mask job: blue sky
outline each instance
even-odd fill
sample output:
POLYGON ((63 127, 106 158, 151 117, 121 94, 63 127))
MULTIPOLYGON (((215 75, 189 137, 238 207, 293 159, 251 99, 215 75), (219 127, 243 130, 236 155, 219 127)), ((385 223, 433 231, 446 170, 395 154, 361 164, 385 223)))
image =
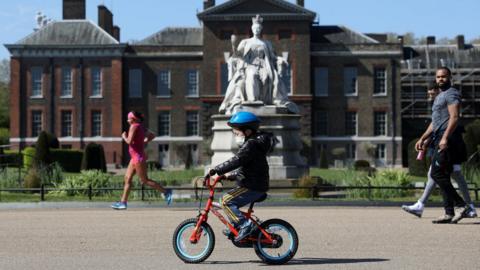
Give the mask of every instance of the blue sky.
MULTIPOLYGON (((372 33, 392 32, 399 33, 413 32, 418 37, 430 35, 435 35, 439 40, 442 36, 452 38, 459 34, 464 34, 467 41, 475 38, 480 37, 480 0, 337 0, 305 0, 306 8, 316 12, 318 21, 323 25, 344 25, 359 32, 372 33)), ((202 10, 203 0, 87 0, 87 19, 97 22, 97 5, 104 4, 114 12, 114 23, 121 27, 121 36, 122 42, 144 38, 167 26, 200 26, 195 13, 202 10)), ((35 25, 35 15, 38 10, 55 20, 60 20, 62 15, 62 0, 0 0, 0 44, 6 44, 14 43, 30 33, 35 25)), ((9 57, 8 51, 0 45, 0 59, 9 57)), ((216 0, 217 5, 227 0, 216 0)))

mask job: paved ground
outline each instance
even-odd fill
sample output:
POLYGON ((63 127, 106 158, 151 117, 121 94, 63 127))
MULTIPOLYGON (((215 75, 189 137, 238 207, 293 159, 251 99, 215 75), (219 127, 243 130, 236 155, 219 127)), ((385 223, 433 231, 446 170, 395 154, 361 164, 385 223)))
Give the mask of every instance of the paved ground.
MULTIPOLYGON (((115 211, 105 208, 79 209, 5 209, 0 209, 0 269, 180 269, 256 269, 273 268, 260 263, 253 250, 235 248, 222 236, 220 223, 212 217, 210 221, 216 234, 217 242, 212 256, 202 265, 186 265, 175 256, 171 244, 172 233, 177 225, 185 219, 195 216, 196 212, 191 208, 132 208, 127 211, 115 211)), ((300 239, 299 252, 290 264, 274 268, 303 269, 480 269, 480 219, 467 219, 456 225, 432 225, 431 220, 442 212, 440 208, 428 208, 423 219, 409 216, 396 207, 259 207, 255 213, 263 219, 278 217, 288 220, 297 229, 300 239)))

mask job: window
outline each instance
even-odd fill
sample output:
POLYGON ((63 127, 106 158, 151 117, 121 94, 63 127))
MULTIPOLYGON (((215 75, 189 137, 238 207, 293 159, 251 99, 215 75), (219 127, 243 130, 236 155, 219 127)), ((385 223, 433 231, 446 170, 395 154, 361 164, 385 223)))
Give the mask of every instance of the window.
POLYGON ((377 144, 375 155, 375 157, 377 160, 384 161, 386 160, 386 148, 385 144, 377 144))
POLYGON ((199 71, 191 69, 193 70, 188 70, 186 74, 187 78, 187 96, 191 96, 196 97, 198 96, 198 83, 199 79, 198 72, 199 71))
POLYGON ((102 95, 102 75, 101 68, 97 67, 92 67, 91 72, 92 87, 92 91, 91 96, 94 97, 101 97, 102 95))
POLYGON ((61 83, 61 97, 72 97, 72 69, 69 67, 64 67, 62 68, 61 83))
POLYGON ((357 68, 355 67, 345 67, 344 70, 344 94, 347 95, 357 95, 357 68))
POLYGON ((129 72, 129 97, 134 98, 141 98, 142 96, 142 73, 141 69, 130 69, 129 72))
POLYGON ((37 137, 40 133, 42 130, 42 112, 40 111, 35 111, 37 110, 33 111, 32 112, 32 137, 37 137))
POLYGON ((377 136, 386 136, 387 134, 387 124, 386 120, 387 116, 386 117, 386 112, 374 112, 374 135, 377 136))
POLYGON ((227 90, 229 81, 228 80, 228 64, 226 63, 222 63, 221 66, 221 86, 221 94, 224 95, 225 95, 226 91, 227 90))
POLYGON ((345 146, 346 154, 346 158, 348 159, 355 160, 356 158, 356 144, 352 144, 354 143, 350 144, 346 144, 345 146))
POLYGON ((91 125, 92 129, 91 130, 91 136, 93 137, 102 135, 102 113, 99 111, 92 111, 91 118, 91 125))
POLYGON ((61 111, 61 136, 64 137, 68 137, 72 136, 72 112, 70 111, 61 111))
POLYGON ((198 112, 196 111, 187 111, 187 136, 198 136, 199 134, 198 120, 199 120, 198 112))
POLYGON ((285 84, 286 90, 287 88, 287 92, 290 96, 293 92, 292 77, 292 72, 291 65, 287 65, 286 67, 285 74, 283 79, 285 84))
POLYGON ((375 68, 374 71, 374 94, 383 95, 381 94, 386 94, 387 77, 385 68, 375 68))
POLYGON ((328 96, 328 68, 320 67, 319 68, 315 68, 314 78, 315 90, 315 96, 328 96))
POLYGON ((157 74, 157 96, 160 97, 167 97, 171 96, 171 78, 170 71, 168 70, 160 70, 157 74))
POLYGON ((43 96, 42 91, 42 79, 43 71, 42 67, 33 67, 31 70, 31 80, 32 86, 31 84, 32 89, 31 93, 31 97, 41 97, 43 96))
POLYGON ((158 136, 169 136, 170 134, 170 112, 168 111, 160 111, 158 115, 158 136))
POLYGON ((346 112, 345 117, 345 135, 357 135, 357 113, 355 112, 346 112))
POLYGON ((284 39, 291 39, 292 37, 292 30, 286 29, 281 29, 283 30, 279 30, 278 35, 279 40, 284 39))
POLYGON ((315 135, 325 136, 328 135, 328 115, 327 111, 316 111, 315 118, 315 135))

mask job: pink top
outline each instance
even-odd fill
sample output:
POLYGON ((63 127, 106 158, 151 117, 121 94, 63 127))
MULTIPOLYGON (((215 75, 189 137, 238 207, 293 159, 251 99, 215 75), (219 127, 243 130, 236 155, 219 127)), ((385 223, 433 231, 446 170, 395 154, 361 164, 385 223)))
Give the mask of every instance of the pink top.
POLYGON ((134 159, 138 161, 142 161, 145 159, 144 146, 145 133, 145 129, 141 124, 137 123, 133 123, 132 126, 136 126, 137 127, 134 134, 131 142, 129 145, 129 153, 132 159, 134 159))

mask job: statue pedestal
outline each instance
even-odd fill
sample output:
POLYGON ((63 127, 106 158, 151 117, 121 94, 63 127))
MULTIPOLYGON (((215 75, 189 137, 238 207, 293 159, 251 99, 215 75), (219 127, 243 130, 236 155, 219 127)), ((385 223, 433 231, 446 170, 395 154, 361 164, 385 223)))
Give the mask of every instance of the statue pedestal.
MULTIPOLYGON (((300 115, 296 114, 288 114, 287 107, 275 106, 265 106, 260 103, 245 103, 235 109, 239 111, 248 111, 254 113, 261 119, 260 130, 273 133, 279 141, 274 150, 267 158, 270 168, 269 172, 271 180, 288 180, 297 179, 308 173, 308 166, 305 159, 299 154, 302 147, 302 142, 300 136, 300 115)), ((233 133, 227 123, 231 116, 225 115, 213 115, 212 118, 214 122, 213 131, 213 138, 211 146, 213 152, 211 168, 231 158, 238 149, 238 147, 235 142, 233 133)))

